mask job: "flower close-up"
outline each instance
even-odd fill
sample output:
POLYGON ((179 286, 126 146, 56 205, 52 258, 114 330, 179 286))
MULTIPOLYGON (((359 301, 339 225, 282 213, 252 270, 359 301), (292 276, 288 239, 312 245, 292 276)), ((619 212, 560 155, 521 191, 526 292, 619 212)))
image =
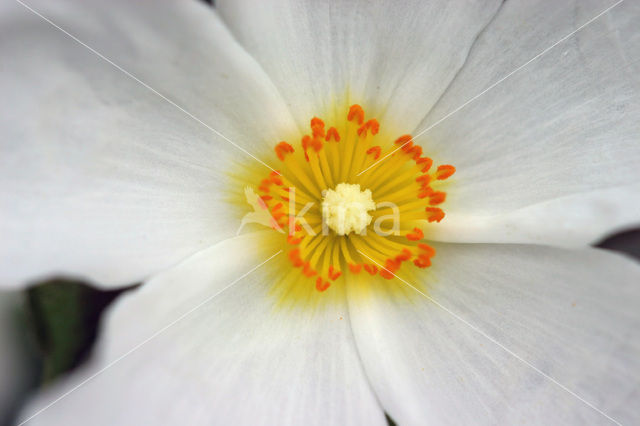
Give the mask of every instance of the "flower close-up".
MULTIPOLYGON (((640 226, 640 2, 629 0, 427 0, 421 1, 271 0, 81 1, 5 0, 0 7, 0 88, 3 98, 0 119, 0 301, 13 307, 24 291, 32 311, 38 304, 37 287, 49 280, 79 280, 94 294, 110 294, 98 311, 86 315, 98 323, 95 337, 72 367, 53 375, 45 362, 46 380, 23 396, 12 390, 15 373, 0 393, 17 425, 348 424, 636 424, 640 422, 640 265, 636 258, 595 246, 608 236, 640 226)), ((71 343, 81 337, 59 310, 30 321, 67 331, 35 334, 51 348, 58 334, 71 343)), ((28 369, 8 337, 0 349, 7 371, 28 369)), ((1 317, 4 335, 20 335, 1 317)))

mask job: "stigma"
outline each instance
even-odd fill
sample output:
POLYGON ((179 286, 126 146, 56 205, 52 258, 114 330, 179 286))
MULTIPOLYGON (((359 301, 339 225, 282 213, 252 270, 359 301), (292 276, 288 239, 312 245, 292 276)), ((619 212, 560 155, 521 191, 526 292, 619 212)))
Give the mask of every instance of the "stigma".
POLYGON ((261 208, 260 222, 274 229, 274 238, 280 238, 287 257, 287 268, 298 273, 294 286, 313 286, 320 293, 353 275, 363 274, 375 278, 391 279, 410 267, 423 269, 431 266, 435 251, 428 243, 428 229, 445 219, 446 185, 456 168, 448 164, 434 167, 432 158, 424 155, 423 150, 408 133, 395 138, 381 131, 381 124, 374 118, 367 117, 361 105, 353 105, 344 112, 343 119, 328 126, 320 117, 310 119, 309 131, 296 143, 281 141, 274 146, 274 154, 281 165, 256 183, 258 201, 250 203, 261 208))
POLYGON ((347 235, 352 232, 362 233, 371 222, 373 217, 367 212, 375 209, 375 204, 372 198, 372 194, 370 190, 361 191, 359 184, 340 183, 336 186, 335 190, 331 189, 325 191, 322 204, 323 212, 323 220, 329 227, 339 235, 347 235))

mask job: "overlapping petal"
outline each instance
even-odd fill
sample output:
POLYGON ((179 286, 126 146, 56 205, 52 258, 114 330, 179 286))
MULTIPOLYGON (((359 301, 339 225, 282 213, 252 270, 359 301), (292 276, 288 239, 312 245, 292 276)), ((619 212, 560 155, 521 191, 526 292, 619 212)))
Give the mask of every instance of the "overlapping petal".
POLYGON ((524 241, 536 244, 552 245, 562 247, 578 247, 588 245, 600 240, 606 233, 624 230, 640 220, 640 183, 578 193, 563 196, 503 213, 492 215, 476 215, 470 212, 454 212, 447 215, 447 219, 430 229, 428 235, 429 239, 451 242, 480 243, 484 242, 507 243, 520 243, 524 241))
POLYGON ((277 251, 255 250, 255 235, 249 234, 222 242, 199 253, 172 269, 160 274, 116 304, 108 317, 102 341, 90 366, 83 371, 54 386, 35 400, 23 416, 28 417, 80 383, 79 388, 32 419, 29 424, 63 425, 170 424, 385 424, 385 418, 366 379, 355 348, 343 291, 313 310, 280 306, 269 293, 270 283, 265 278, 269 263, 253 270, 277 251), (105 371, 82 385, 83 380, 106 367, 105 371))
MULTIPOLYGON (((400 4, 393 1, 351 1, 284 0, 280 1, 231 0, 216 2, 216 6, 238 39, 259 62, 272 79, 293 111, 300 126, 306 128, 311 117, 320 113, 329 120, 334 107, 348 102, 361 104, 367 108, 367 112, 388 126, 393 125, 398 132, 408 132, 418 124, 441 95, 462 65, 475 38, 494 15, 500 1, 405 1, 400 4)), ((340 116, 345 112, 337 111, 340 116)))
POLYGON ((640 223, 640 77, 640 32, 637 23, 640 18, 640 7, 637 2, 589 1, 554 2, 550 1, 509 1, 504 4, 499 13, 474 44, 466 64, 420 128, 428 131, 417 139, 439 157, 456 165, 457 173, 448 193, 447 214, 453 220, 438 231, 438 238, 450 241, 523 242, 575 245, 593 242, 609 232, 640 223), (599 17, 600 13, 613 5, 617 5, 599 17))
POLYGON ((3 95, 0 128, 2 152, 0 156, 0 236, 0 286, 14 286, 45 275, 60 273, 90 278, 104 285, 121 285, 140 280, 235 232, 225 201, 225 171, 237 157, 252 159, 213 131, 207 125, 256 157, 284 130, 295 126, 283 102, 258 65, 237 45, 211 9, 194 1, 128 2, 56 2, 26 1, 32 12, 18 2, 3 5, 0 27, 0 52, 5 59, 0 66, 0 91, 3 95), (77 41, 35 14, 34 10, 75 37, 77 41))
MULTIPOLYGON (((640 320, 636 312, 640 299, 640 266, 623 257, 592 249, 578 251, 538 246, 470 244, 438 244, 437 258, 428 277, 424 279, 425 297, 407 288, 416 298, 400 300, 388 287, 356 291, 348 286, 349 308, 356 341, 368 376, 384 408, 399 424, 452 423, 497 424, 531 423, 536 424, 610 424, 608 416, 623 424, 638 423, 638 413, 633 402, 639 393, 640 349, 640 320)), ((389 285, 409 286, 395 278, 389 285)))

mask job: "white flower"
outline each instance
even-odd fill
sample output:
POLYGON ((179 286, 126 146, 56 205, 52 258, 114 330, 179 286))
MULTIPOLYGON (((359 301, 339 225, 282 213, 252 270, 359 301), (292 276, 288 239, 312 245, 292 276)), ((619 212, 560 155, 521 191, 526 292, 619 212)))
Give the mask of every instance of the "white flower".
POLYGON ((77 275, 108 287, 144 280, 142 288, 120 299, 109 312, 99 344, 89 365, 39 394, 23 414, 32 424, 385 424, 385 410, 398 424, 451 423, 638 423, 639 330, 640 267, 623 257, 586 247, 607 233, 640 222, 640 40, 638 3, 626 0, 592 21, 613 2, 557 1, 335 1, 219 1, 215 11, 195 2, 35 2, 4 2, 0 28, 1 157, 0 285, 12 288, 55 273, 77 275), (298 138, 316 114, 334 121, 345 113, 334 108, 357 103, 395 134, 412 133, 427 153, 456 166, 455 184, 447 192, 446 219, 429 227, 428 237, 438 253, 431 269, 414 273, 415 281, 382 280, 354 274, 328 291, 312 293, 313 302, 272 294, 275 285, 298 271, 277 258, 257 268, 270 254, 255 232, 232 238, 240 222, 224 194, 243 191, 248 182, 229 178, 233 164, 253 162, 244 179, 270 171, 247 155, 269 162, 276 142, 298 138), (424 297, 406 285, 429 286, 424 297))

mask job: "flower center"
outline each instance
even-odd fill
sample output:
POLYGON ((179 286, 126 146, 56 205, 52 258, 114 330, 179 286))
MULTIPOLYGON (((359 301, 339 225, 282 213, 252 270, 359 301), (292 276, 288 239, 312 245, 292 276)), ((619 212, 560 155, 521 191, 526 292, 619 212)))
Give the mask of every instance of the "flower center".
POLYGON ((352 232, 362 233, 371 222, 373 217, 367 212, 375 209, 375 204, 372 198, 372 194, 370 190, 360 191, 360 184, 339 183, 334 190, 326 190, 322 204, 323 212, 323 217, 327 225, 339 235, 346 235, 352 232))
MULTIPOLYGON (((245 195, 255 211, 245 216, 274 229, 273 238, 280 239, 283 251, 287 252, 287 272, 279 270, 279 275, 294 288, 310 284, 322 292, 351 274, 359 274, 363 271, 370 275, 390 279, 406 270, 402 265, 411 264, 418 268, 430 267, 435 250, 423 241, 429 228, 446 216, 440 207, 446 200, 445 181, 456 171, 452 165, 442 165, 434 169, 431 158, 423 156, 422 148, 414 143, 410 134, 396 138, 380 132, 380 125, 376 119, 365 120, 364 110, 358 105, 352 105, 342 119, 326 129, 324 121, 314 116, 310 123, 310 133, 303 136, 298 146, 282 141, 275 146, 275 153, 280 162, 280 170, 272 172, 259 182, 257 194, 250 189, 245 195)), ((281 291, 287 295, 296 291, 289 288, 281 291)))

